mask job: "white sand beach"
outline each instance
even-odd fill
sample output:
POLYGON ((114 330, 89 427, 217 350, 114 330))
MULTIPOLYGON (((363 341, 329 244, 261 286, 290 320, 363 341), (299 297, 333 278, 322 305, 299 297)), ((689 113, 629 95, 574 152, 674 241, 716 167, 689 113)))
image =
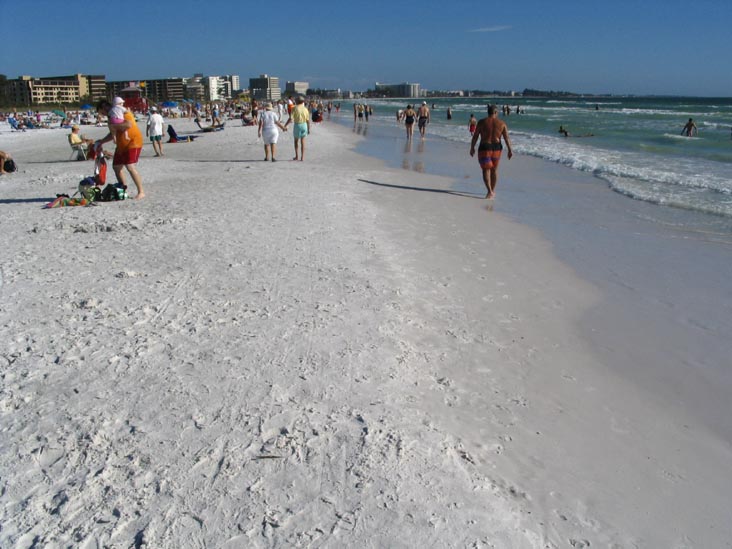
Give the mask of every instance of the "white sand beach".
MULTIPOLYGON (((732 547, 732 418, 727 398, 732 384, 732 286, 728 270, 732 241, 727 235, 679 233, 647 221, 659 207, 627 200, 562 167, 526 157, 503 160, 496 204, 485 201, 476 161, 463 159, 475 190, 455 191, 447 178, 394 167, 354 150, 361 137, 333 122, 318 125, 307 141, 306 162, 292 162, 291 133, 280 135, 277 163, 266 162, 255 129, 231 121, 223 132, 204 134, 193 143, 166 144, 164 158, 155 158, 147 142, 139 164, 147 198, 83 207, 42 209, 58 193, 73 193, 81 179, 92 174, 92 162, 70 162, 65 130, 0 131, 0 148, 13 154, 21 170, 0 178, 0 547, 55 548, 313 547, 648 548, 732 547), (699 286, 695 269, 719 271, 699 286)), ((172 121, 179 135, 195 131, 192 121, 172 121)), ((88 127, 81 132, 98 139, 106 130, 88 127)))

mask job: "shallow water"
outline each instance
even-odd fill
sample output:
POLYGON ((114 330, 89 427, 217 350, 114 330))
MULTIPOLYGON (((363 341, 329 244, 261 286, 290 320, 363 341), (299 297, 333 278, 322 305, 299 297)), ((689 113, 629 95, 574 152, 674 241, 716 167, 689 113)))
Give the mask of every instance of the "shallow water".
MULTIPOLYGON (((562 164, 600 177, 615 191, 628 197, 661 205, 732 217, 732 98, 628 98, 614 97, 581 99, 463 98, 429 100, 433 107, 429 135, 466 143, 470 138, 467 127, 470 115, 483 116, 489 102, 511 105, 512 114, 506 117, 515 151, 562 164), (683 126, 692 117, 698 128, 698 136, 690 138, 681 135, 683 126), (571 134, 565 138, 557 132, 561 124, 571 134), (452 108, 452 120, 447 120, 447 107, 452 108)), ((375 112, 368 124, 395 124, 396 110, 404 108, 409 100, 368 100, 375 112)), ((342 115, 350 114, 351 104, 343 103, 342 115)))

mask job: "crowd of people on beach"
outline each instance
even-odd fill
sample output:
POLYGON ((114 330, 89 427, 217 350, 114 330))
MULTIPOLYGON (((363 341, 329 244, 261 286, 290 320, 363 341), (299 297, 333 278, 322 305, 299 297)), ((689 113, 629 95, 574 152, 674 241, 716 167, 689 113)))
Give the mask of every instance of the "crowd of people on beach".
MULTIPOLYGON (((290 96, 284 99, 262 103, 254 99, 248 102, 230 101, 211 102, 205 104, 189 102, 173 106, 166 104, 148 106, 147 114, 145 135, 151 142, 155 157, 164 157, 163 142, 165 119, 186 118, 194 121, 202 132, 223 130, 227 120, 240 119, 243 126, 255 126, 264 145, 265 161, 276 162, 276 146, 281 132, 287 132, 289 125, 293 124, 294 160, 304 161, 306 136, 312 132, 312 125, 323 121, 325 113, 340 112, 340 103, 290 96), (205 127, 202 122, 211 124, 205 127)), ((38 111, 0 113, 0 121, 7 121, 13 131, 24 131, 28 129, 58 127, 70 129, 69 142, 70 146, 86 151, 82 158, 95 157, 94 152, 102 153, 104 144, 114 142, 113 168, 118 184, 126 188, 125 172, 130 175, 137 189, 136 198, 143 198, 145 194, 141 177, 136 168, 143 141, 136 114, 124 106, 124 99, 117 97, 111 102, 104 100, 98 103, 95 110, 56 111, 43 114, 38 111), (79 132, 82 125, 108 126, 109 132, 105 137, 96 141, 87 138, 79 132)), ((508 159, 513 156, 507 125, 497 115, 500 107, 489 104, 487 116, 479 120, 472 113, 467 124, 470 137, 470 156, 475 156, 477 144, 478 159, 488 199, 495 198, 499 164, 504 144, 508 150, 508 159)), ((410 104, 396 112, 397 123, 404 125, 408 142, 413 138, 415 123, 423 140, 433 115, 425 100, 417 108, 410 104)), ((353 102, 354 123, 367 122, 374 113, 373 106, 363 102, 353 102)), ((693 120, 689 119, 682 130, 682 134, 690 137, 697 134, 698 130, 693 120)), ((12 159, 9 153, 0 151, 0 174, 8 173, 3 164, 12 159)), ((571 135, 563 124, 558 131, 564 137, 588 137, 594 134, 571 135)), ((169 142, 177 142, 179 138, 172 127, 168 125, 169 142)), ((508 117, 512 112, 511 106, 503 105, 500 109, 502 117, 508 117)), ((446 110, 447 119, 452 121, 452 109, 448 106, 446 110)), ((525 114, 525 110, 517 105, 515 114, 525 114)))
MULTIPOLYGON (((293 124, 294 160, 304 161, 306 137, 312 131, 312 124, 322 121, 325 113, 340 112, 340 103, 307 100, 299 96, 261 104, 256 100, 243 104, 234 101, 214 102, 203 105, 187 102, 175 108, 153 105, 148 107, 145 136, 150 140, 156 157, 164 157, 163 136, 166 118, 187 118, 194 121, 203 132, 223 130, 227 120, 239 118, 244 126, 256 126, 264 145, 265 161, 276 162, 276 148, 280 132, 287 132, 289 125, 293 124), (201 121, 210 122, 210 126, 202 126, 201 121)), ((126 174, 132 178, 137 190, 136 199, 145 197, 142 178, 136 167, 144 141, 135 113, 125 107, 123 98, 117 97, 111 102, 104 100, 97 103, 95 114, 87 111, 62 112, 59 127, 71 129, 68 140, 71 146, 102 154, 104 145, 112 142, 115 146, 112 167, 119 185, 126 189, 126 174), (110 131, 101 139, 94 141, 82 135, 79 128, 84 124, 106 125, 110 131)), ((469 131, 472 137, 470 155, 475 155, 475 144, 479 138, 478 156, 487 192, 486 198, 494 198, 503 140, 508 148, 508 158, 513 157, 506 124, 495 117, 496 108, 491 106, 487 117, 478 121, 472 114, 469 123, 469 131)), ((411 104, 397 112, 397 122, 405 126, 408 141, 412 139, 415 123, 423 140, 433 113, 424 100, 416 110, 411 104)), ((353 108, 354 122, 367 121, 374 111, 372 105, 354 101, 353 108)), ((172 140, 178 137, 169 125, 168 131, 172 140)), ((448 119, 452 119, 452 110, 447 110, 448 119)), ((27 124, 28 113, 23 119, 23 125, 27 124)), ((37 123, 41 117, 40 113, 35 113, 37 123)), ((18 119, 17 112, 8 118, 18 119)))
MULTIPOLYGON (((230 101, 201 104, 187 102, 179 106, 149 105, 144 113, 126 107, 124 98, 116 97, 111 101, 102 100, 97 103, 95 111, 56 111, 46 115, 46 122, 40 125, 43 115, 38 112, 0 114, 0 122, 7 121, 13 132, 40 127, 69 129, 68 141, 73 150, 81 152, 77 159, 111 158, 117 186, 127 190, 126 174, 131 177, 137 191, 136 200, 146 197, 142 179, 137 167, 144 139, 138 124, 138 116, 145 116, 145 135, 152 144, 155 157, 164 157, 163 140, 166 118, 187 118, 194 121, 202 132, 223 130, 228 119, 241 119, 243 125, 258 126, 258 137, 264 141, 265 160, 276 162, 276 146, 280 131, 287 132, 289 124, 293 124, 294 160, 304 161, 306 137, 312 132, 312 124, 322 122, 325 113, 340 112, 340 103, 326 102, 314 99, 307 101, 301 96, 260 104, 256 99, 249 102, 230 101), (108 127, 108 133, 101 139, 93 140, 80 133, 83 124, 108 127), (114 153, 103 150, 106 143, 114 143, 114 153), (211 124, 204 127, 201 122, 211 124)), ((0 151, 0 176, 8 172, 4 166, 15 165, 9 152, 0 151)), ((168 124, 169 142, 193 141, 194 136, 179 136, 172 126, 168 124)))

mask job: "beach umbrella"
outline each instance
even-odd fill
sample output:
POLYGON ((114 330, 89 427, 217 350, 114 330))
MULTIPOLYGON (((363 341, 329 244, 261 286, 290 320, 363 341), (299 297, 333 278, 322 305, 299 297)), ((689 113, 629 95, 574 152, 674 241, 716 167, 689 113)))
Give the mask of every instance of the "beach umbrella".
POLYGON ((93 108, 93 106, 89 104, 85 104, 81 106, 82 111, 83 110, 89 110, 93 108))
POLYGON ((57 115, 63 118, 64 117, 67 115, 62 111, 58 110, 53 110, 52 112, 57 115))
POLYGON ((162 105, 164 107, 170 108, 171 107, 175 107, 179 104, 177 102, 173 101, 165 101, 167 102, 163 102, 162 105))

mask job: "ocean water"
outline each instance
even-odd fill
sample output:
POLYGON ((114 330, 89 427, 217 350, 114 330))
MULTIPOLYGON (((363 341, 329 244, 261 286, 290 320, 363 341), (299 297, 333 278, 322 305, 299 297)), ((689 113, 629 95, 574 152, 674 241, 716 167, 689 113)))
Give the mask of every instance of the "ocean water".
MULTIPOLYGON (((628 197, 661 205, 728 217, 732 217, 732 98, 621 97, 576 99, 502 98, 428 99, 433 114, 428 135, 460 142, 469 142, 467 127, 470 114, 483 118, 488 103, 511 106, 512 114, 502 117, 507 123, 515 152, 535 156, 593 174, 605 182, 611 189, 628 197), (692 117, 698 128, 698 136, 690 138, 681 135, 683 126, 692 117), (558 131, 560 125, 570 132, 570 137, 563 137, 558 131), (452 108, 452 121, 446 118, 447 106, 452 108), (515 114, 518 107, 523 114, 515 114)), ((367 100, 376 112, 370 123, 395 123, 395 112, 414 99, 367 100)), ((353 104, 344 101, 341 112, 348 115, 353 104)))

